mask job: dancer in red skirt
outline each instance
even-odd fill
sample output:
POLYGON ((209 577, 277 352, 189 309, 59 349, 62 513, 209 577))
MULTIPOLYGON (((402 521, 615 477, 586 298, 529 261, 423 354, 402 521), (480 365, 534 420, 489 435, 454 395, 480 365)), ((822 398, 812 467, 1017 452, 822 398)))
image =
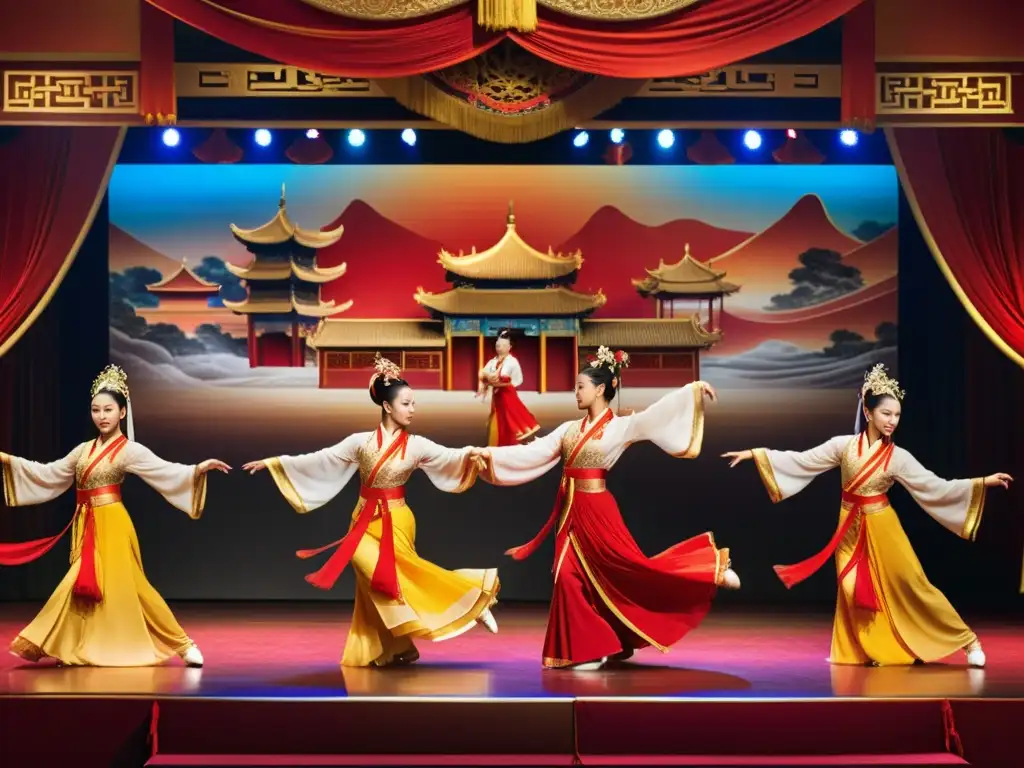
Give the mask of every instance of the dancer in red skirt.
POLYGON ((510 354, 511 346, 510 331, 501 330, 495 344, 496 355, 480 370, 478 396, 485 397, 488 389, 492 391, 492 404, 488 424, 488 446, 513 446, 525 441, 539 431, 539 425, 532 414, 521 401, 516 390, 523 382, 523 373, 518 360, 510 354))
POLYGON ((629 356, 601 347, 595 360, 577 376, 576 397, 578 408, 587 412, 583 419, 566 422, 551 433, 526 445, 480 449, 475 453, 489 465, 482 476, 495 485, 515 485, 533 481, 563 461, 562 483, 550 518, 534 540, 508 552, 517 560, 531 555, 553 528, 556 532, 554 587, 542 662, 547 668, 598 669, 607 661, 629 658, 638 647, 653 646, 664 652, 700 623, 709 609, 718 586, 737 590, 741 582, 731 567, 728 549, 718 549, 710 532, 677 544, 652 558, 644 555, 626 528, 615 500, 605 486, 605 476, 630 444, 646 439, 677 458, 696 458, 702 445, 704 395, 714 401, 716 392, 707 384, 699 381, 672 392, 639 414, 617 417, 609 407, 629 356))

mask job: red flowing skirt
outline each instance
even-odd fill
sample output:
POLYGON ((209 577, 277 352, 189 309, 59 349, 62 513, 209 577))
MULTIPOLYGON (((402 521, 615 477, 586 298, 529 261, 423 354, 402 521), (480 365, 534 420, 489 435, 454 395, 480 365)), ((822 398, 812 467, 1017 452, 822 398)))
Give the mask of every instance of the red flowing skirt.
POLYGON ((493 387, 492 394, 491 426, 488 443, 493 446, 506 446, 515 445, 534 435, 540 428, 535 418, 522 402, 513 386, 493 387))
POLYGON ((651 645, 665 651, 699 625, 709 610, 721 575, 728 565, 728 549, 718 549, 710 532, 685 540, 652 557, 646 557, 626 528, 615 500, 609 492, 587 493, 577 491, 556 538, 555 582, 544 649, 544 666, 563 667, 597 660, 629 648, 637 649, 651 645))

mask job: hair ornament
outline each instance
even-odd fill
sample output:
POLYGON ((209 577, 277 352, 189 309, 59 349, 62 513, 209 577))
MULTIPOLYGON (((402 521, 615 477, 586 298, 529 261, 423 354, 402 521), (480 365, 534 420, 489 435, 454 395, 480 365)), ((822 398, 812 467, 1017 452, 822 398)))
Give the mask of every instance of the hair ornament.
POLYGON ((906 392, 900 388, 898 381, 889 376, 885 364, 878 363, 865 376, 864 383, 861 390, 861 399, 865 398, 869 393, 876 396, 886 395, 902 402, 906 392))
POLYGON ((401 378, 401 370, 398 365, 383 357, 379 351, 375 354, 374 366, 375 372, 371 377, 369 384, 371 391, 378 378, 382 378, 385 385, 390 385, 392 382, 401 378))
POLYGON ((607 346, 602 346, 598 348, 596 357, 589 358, 589 362, 595 367, 607 367, 613 374, 613 384, 617 387, 617 382, 615 381, 622 370, 629 367, 630 361, 629 354, 622 350, 618 350, 614 352, 607 346))
POLYGON ((95 397, 100 392, 104 390, 115 391, 121 394, 127 400, 131 399, 127 382, 127 374, 118 365, 108 365, 93 382, 91 390, 91 397, 95 397))

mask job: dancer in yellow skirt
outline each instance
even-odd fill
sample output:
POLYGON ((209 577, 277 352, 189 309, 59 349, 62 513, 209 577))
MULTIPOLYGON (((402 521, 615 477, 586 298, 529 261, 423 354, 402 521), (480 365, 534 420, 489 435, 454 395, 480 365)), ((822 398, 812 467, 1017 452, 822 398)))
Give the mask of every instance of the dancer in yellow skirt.
POLYGON ((356 573, 356 597, 352 623, 341 664, 354 667, 413 663, 420 657, 413 638, 437 641, 453 638, 480 623, 494 633, 498 629, 489 608, 496 602, 499 586, 496 569, 446 570, 419 557, 415 549, 415 518, 405 499, 404 485, 416 469, 423 470, 438 489, 457 494, 473 486, 479 469, 472 449, 448 449, 408 432, 415 410, 414 394, 398 367, 377 353, 376 372, 369 383, 371 400, 382 408, 381 424, 373 432, 353 434, 335 446, 308 455, 279 457, 249 463, 242 467, 252 473, 268 468, 278 488, 295 510, 303 514, 322 506, 339 493, 358 470, 362 487, 347 536, 321 549, 299 551, 304 559, 332 549, 336 550, 321 570, 306 577, 314 586, 329 590, 350 561, 356 573))
POLYGON ((203 511, 206 493, 206 473, 212 469, 228 472, 229 466, 213 458, 193 467, 164 461, 133 440, 127 375, 115 366, 110 366, 93 382, 91 412, 100 437, 78 446, 63 459, 45 465, 0 453, 5 500, 8 506, 34 505, 55 499, 72 486, 76 486, 77 505, 74 517, 61 534, 36 541, 0 545, 0 565, 17 565, 35 560, 50 550, 68 530, 72 529, 71 567, 40 613, 11 644, 11 653, 32 662, 50 657, 66 665, 125 667, 154 665, 178 654, 190 666, 202 666, 203 656, 181 627, 164 601, 144 575, 136 531, 121 498, 121 486, 126 474, 138 475, 173 505, 198 520, 203 511), (129 437, 124 436, 119 424, 127 418, 129 437))
POLYGON ((979 640, 940 591, 929 582, 886 494, 897 481, 932 518, 964 539, 973 540, 981 522, 987 487, 1008 488, 1013 479, 1003 472, 977 479, 943 480, 922 466, 910 453, 894 445, 891 439, 900 419, 903 391, 879 364, 866 375, 858 411, 856 435, 837 437, 809 451, 799 452, 758 449, 723 454, 735 466, 746 459, 753 459, 773 503, 801 492, 818 474, 840 466, 843 485, 839 526, 829 545, 815 556, 792 566, 776 566, 776 571, 788 588, 812 575, 834 554, 840 582, 834 623, 830 661, 836 664, 902 665, 936 661, 963 649, 971 666, 984 667, 986 659, 979 640))

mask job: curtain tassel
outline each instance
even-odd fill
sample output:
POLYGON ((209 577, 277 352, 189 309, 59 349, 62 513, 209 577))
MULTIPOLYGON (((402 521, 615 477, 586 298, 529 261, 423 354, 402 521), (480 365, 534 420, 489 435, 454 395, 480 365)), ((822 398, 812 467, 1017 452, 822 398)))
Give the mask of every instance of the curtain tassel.
POLYGON ((491 31, 499 31, 512 30, 525 33, 532 32, 537 29, 537 7, 536 0, 478 0, 478 24, 485 29, 491 31))

